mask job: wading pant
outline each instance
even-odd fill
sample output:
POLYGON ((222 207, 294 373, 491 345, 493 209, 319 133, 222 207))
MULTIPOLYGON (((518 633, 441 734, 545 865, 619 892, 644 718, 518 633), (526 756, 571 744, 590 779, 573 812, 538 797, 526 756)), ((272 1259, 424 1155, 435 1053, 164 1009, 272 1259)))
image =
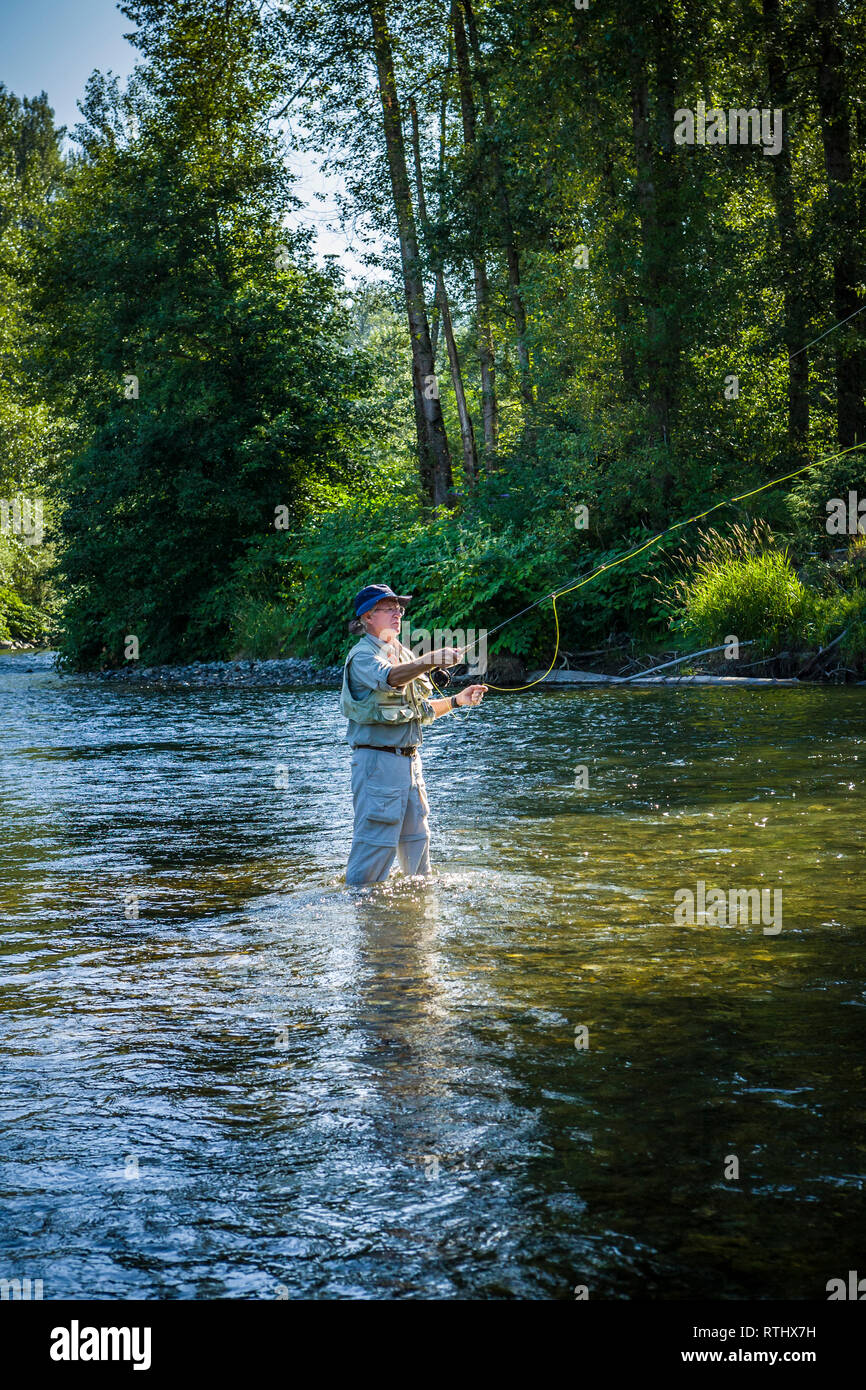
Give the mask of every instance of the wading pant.
POLYGON ((354 834, 346 872, 346 884, 355 885, 384 881, 388 876, 396 854, 401 870, 408 875, 430 875, 428 805, 419 754, 411 758, 385 751, 358 748, 352 750, 351 781, 354 806, 354 834))

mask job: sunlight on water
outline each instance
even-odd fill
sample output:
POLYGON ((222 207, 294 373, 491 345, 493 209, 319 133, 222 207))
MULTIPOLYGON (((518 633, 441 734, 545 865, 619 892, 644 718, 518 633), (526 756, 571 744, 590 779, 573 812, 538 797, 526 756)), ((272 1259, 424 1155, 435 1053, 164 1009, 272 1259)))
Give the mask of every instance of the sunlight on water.
POLYGON ((46 656, 0 657, 4 1060, 0 1269, 43 1278, 46 1297, 570 1297, 579 1282, 596 1298, 823 1298, 826 1281, 862 1264, 864 1161, 864 691, 847 689, 600 689, 490 697, 480 711, 429 730, 423 759, 433 818, 435 879, 347 890, 341 878, 351 834, 348 757, 334 691, 124 689, 55 675, 46 656), (782 889, 782 926, 675 921, 675 892, 718 889, 782 889), (739 1178, 725 1178, 727 1156, 738 1157, 739 1178), (288 789, 275 786, 277 765, 288 767, 288 789))

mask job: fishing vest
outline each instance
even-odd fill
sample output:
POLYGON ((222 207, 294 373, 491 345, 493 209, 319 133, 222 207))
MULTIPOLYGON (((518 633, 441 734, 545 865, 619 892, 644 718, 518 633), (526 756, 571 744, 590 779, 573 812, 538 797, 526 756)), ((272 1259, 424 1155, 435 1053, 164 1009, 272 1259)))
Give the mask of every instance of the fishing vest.
MULTIPOLYGON (((426 675, 421 675, 404 687, 386 690, 368 690, 361 699, 354 699, 349 688, 348 669, 353 656, 368 643, 374 643, 378 649, 379 643, 366 634, 348 654, 344 665, 340 705, 342 714, 349 720, 362 725, 382 723, 392 725, 416 721, 423 725, 431 724, 436 717, 425 709, 424 703, 434 695, 434 689, 426 675)), ((408 661, 414 659, 413 654, 397 642, 396 647, 401 658, 408 661)))

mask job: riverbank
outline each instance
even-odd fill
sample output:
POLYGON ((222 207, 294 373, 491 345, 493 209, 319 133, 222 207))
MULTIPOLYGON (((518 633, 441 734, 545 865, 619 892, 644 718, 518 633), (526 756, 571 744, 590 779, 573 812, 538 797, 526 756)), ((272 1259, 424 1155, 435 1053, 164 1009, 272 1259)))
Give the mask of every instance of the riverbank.
POLYGON ((88 678, 116 683, 126 682, 195 687, 216 686, 303 686, 340 687, 342 679, 342 667, 338 665, 316 668, 310 661, 299 658, 203 662, 186 665, 139 667, 134 662, 125 667, 91 674, 88 678))
MULTIPOLYGON (((343 668, 339 665, 316 667, 310 660, 301 658, 280 659, 220 661, 150 667, 130 663, 121 669, 85 673, 64 673, 86 682, 186 688, 230 687, 251 688, 303 687, 340 688, 343 668)), ((651 685, 797 686, 806 683, 790 673, 762 676, 730 674, 733 662, 722 668, 710 662, 691 661, 676 669, 654 674, 671 655, 655 653, 641 659, 638 670, 625 675, 609 670, 596 671, 567 667, 546 673, 542 670, 527 670, 513 658, 491 666, 486 679, 492 684, 514 689, 526 684, 553 686, 612 685, 651 685)), ((41 663, 48 657, 56 660, 57 653, 47 649, 21 646, 14 652, 3 653, 23 661, 30 655, 41 663)), ((808 683, 866 685, 866 682, 843 682, 824 675, 810 675, 808 683)), ((457 688, 477 678, 459 674, 452 676, 452 685, 457 688)))

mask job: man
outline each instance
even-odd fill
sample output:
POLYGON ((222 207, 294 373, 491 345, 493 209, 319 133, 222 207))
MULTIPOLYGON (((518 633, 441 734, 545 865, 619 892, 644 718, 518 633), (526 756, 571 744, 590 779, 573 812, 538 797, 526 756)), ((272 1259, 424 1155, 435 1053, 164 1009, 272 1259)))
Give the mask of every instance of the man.
POLYGON ((368 585, 355 597, 356 630, 364 633, 345 661, 340 709, 348 720, 347 740, 352 750, 352 790, 354 806, 354 835, 346 872, 347 884, 358 885, 386 880, 396 855, 404 874, 430 876, 428 806, 418 749, 422 741, 421 728, 458 706, 473 707, 482 701, 486 685, 473 685, 450 697, 430 699, 435 691, 426 673, 434 668, 458 665, 465 649, 447 647, 432 651, 427 657, 417 658, 398 640, 401 618, 412 595, 397 596, 388 585, 368 585))

